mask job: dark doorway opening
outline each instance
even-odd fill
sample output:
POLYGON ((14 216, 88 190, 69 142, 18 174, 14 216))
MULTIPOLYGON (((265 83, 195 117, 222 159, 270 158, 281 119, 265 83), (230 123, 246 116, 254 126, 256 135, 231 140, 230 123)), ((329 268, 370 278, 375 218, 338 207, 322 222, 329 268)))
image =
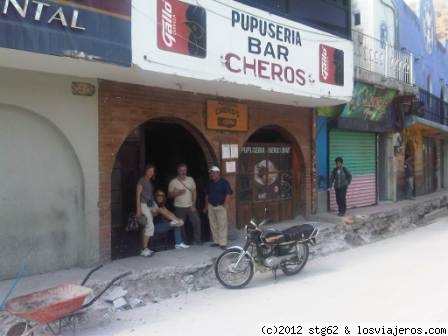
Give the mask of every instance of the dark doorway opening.
POLYGON ((437 168, 437 148, 435 140, 432 138, 423 137, 423 170, 424 184, 423 193, 428 194, 436 191, 438 183, 437 168))
MULTIPOLYGON (((177 175, 176 168, 179 163, 185 163, 188 167, 188 175, 192 176, 196 183, 198 196, 196 206, 200 214, 202 226, 202 240, 207 241, 210 236, 209 226, 207 217, 200 211, 204 208, 205 196, 204 191, 208 178, 208 167, 204 150, 190 131, 178 123, 171 121, 150 121, 137 129, 127 138, 121 147, 116 159, 112 175, 112 202, 111 207, 112 237, 112 259, 115 259, 138 255, 141 248, 141 232, 126 232, 125 229, 129 214, 135 211, 135 192, 136 184, 143 171, 144 165, 150 162, 156 166, 156 176, 154 182, 155 189, 161 189, 167 193, 169 181, 177 175)), ((169 248, 174 246, 174 238, 170 235, 162 241, 155 239, 151 247, 157 250, 169 248)), ((192 227, 188 221, 183 228, 184 239, 188 242, 192 240, 192 227)), ((168 208, 172 208, 172 200, 168 200, 168 208)))
MULTIPOLYGON (((414 188, 412 192, 412 196, 415 197, 416 195, 416 191, 415 184, 416 186, 415 171, 415 161, 416 163, 415 156, 415 151, 414 146, 413 144, 408 142, 406 145, 405 150, 405 155, 404 160, 408 159, 406 158, 411 158, 411 170, 413 174, 414 180, 414 188)), ((403 166, 403 181, 402 185, 403 187, 400 191, 401 199, 405 199, 406 197, 406 193, 407 183, 404 170, 404 164, 403 166)))

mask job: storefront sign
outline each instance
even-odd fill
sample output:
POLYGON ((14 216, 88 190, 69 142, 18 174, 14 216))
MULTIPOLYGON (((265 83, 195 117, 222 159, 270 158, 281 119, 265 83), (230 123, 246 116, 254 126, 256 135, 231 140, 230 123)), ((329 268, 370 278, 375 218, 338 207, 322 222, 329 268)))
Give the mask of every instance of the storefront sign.
MULTIPOLYGON (((235 131, 248 131, 248 116, 247 105, 243 104, 234 103, 217 101, 213 100, 207 100, 207 128, 210 129, 220 130, 235 131)), ((230 152, 230 146, 229 148, 229 154, 230 152)))
POLYGON ((12 12, 24 19, 31 17, 37 22, 43 22, 51 26, 52 23, 75 30, 84 30, 87 28, 80 26, 78 26, 79 10, 75 9, 70 9, 59 6, 41 1, 35 1, 25 0, 21 5, 18 0, 4 0, 4 3, 2 7, 2 15, 8 16, 12 16, 11 13, 12 12), (49 19, 42 20, 47 14, 49 14, 49 19))
POLYGON ((66 0, 62 1, 42 0, 0 0, 0 47, 23 50, 53 55, 66 56, 113 63, 129 66, 131 62, 131 0, 66 0))
POLYGON ((378 88, 370 85, 357 82, 355 85, 352 100, 345 107, 340 117, 356 118, 365 120, 378 122, 383 120, 389 106, 396 95, 396 91, 378 88))
POLYGON ((195 79, 231 82, 243 85, 254 85, 265 90, 315 98, 326 97, 348 101, 351 95, 353 84, 353 51, 352 42, 315 29, 230 0, 225 2, 213 1, 198 2, 190 0, 134 0, 133 25, 133 36, 135 48, 133 56, 134 63, 146 70, 161 72, 195 79))

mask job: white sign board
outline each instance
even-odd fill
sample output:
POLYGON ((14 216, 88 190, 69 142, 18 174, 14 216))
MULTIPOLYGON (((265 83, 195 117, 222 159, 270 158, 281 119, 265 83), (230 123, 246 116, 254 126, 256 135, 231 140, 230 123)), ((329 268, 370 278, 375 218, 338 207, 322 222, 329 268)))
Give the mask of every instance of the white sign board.
POLYGON ((194 1, 190 0, 133 0, 132 24, 133 32, 133 63, 146 70, 207 81, 225 82, 257 87, 264 90, 312 98, 330 98, 348 101, 352 95, 353 83, 353 46, 351 41, 315 29, 230 0, 215 1, 209 0, 194 1))
POLYGON ((239 155, 239 153, 238 144, 232 144, 230 145, 231 159, 238 159, 239 155))
POLYGON ((234 161, 228 161, 225 163, 226 169, 226 173, 229 174, 236 173, 236 162, 234 161))
POLYGON ((223 144, 221 145, 222 159, 230 159, 231 157, 231 149, 230 144, 223 144))

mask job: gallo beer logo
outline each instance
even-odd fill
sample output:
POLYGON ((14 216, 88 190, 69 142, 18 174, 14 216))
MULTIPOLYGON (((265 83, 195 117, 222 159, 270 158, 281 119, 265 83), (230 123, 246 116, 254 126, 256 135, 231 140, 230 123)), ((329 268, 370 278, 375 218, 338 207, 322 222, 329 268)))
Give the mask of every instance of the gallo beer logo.
POLYGON ((321 44, 319 49, 320 51, 320 82, 326 83, 334 85, 343 86, 344 84, 344 52, 341 50, 322 44, 321 44))
POLYGON ((328 67, 328 52, 326 47, 325 46, 321 46, 321 76, 324 81, 327 81, 328 79, 329 72, 328 67))
POLYGON ((195 57, 202 58, 206 58, 206 44, 207 40, 206 29, 206 13, 204 8, 187 4, 177 0, 158 0, 158 48, 162 50, 183 54, 195 57))
POLYGON ((176 41, 175 37, 175 27, 173 24, 175 17, 173 14, 173 9, 171 3, 168 1, 162 1, 162 13, 161 17, 162 37, 164 44, 168 47, 172 47, 176 41))

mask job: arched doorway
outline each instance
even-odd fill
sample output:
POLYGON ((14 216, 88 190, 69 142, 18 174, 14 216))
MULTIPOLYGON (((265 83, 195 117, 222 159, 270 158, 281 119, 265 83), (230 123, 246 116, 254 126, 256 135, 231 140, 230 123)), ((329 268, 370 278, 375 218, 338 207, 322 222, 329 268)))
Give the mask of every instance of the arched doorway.
MULTIPOLYGON (((196 205, 198 209, 203 209, 205 196, 203 191, 208 178, 208 165, 216 161, 213 151, 204 138, 190 125, 180 120, 166 119, 155 119, 147 122, 135 129, 126 139, 120 148, 115 161, 112 174, 111 187, 111 249, 112 259, 121 258, 136 255, 140 252, 140 232, 125 232, 125 228, 129 214, 135 211, 135 190, 136 184, 143 171, 145 164, 151 163, 156 166, 156 177, 154 183, 155 189, 161 189, 166 192, 170 180, 176 176, 176 168, 179 163, 185 163, 188 167, 188 174, 194 178, 197 186, 198 196, 196 205)), ((210 234, 207 218, 201 212, 202 230, 202 240, 208 240, 210 234)), ((174 245, 173 237, 168 237, 168 242, 166 239, 158 245, 151 247, 157 249, 164 249, 174 245)), ((188 243, 192 238, 192 229, 189 222, 185 224, 184 231, 185 238, 188 243)), ((168 207, 172 207, 172 202, 168 201, 168 207)))
POLYGON ((49 120, 32 111, 16 106, 0 104, 0 174, 2 178, 0 182, 0 245, 2 249, 2 266, 0 270, 0 279, 13 277, 22 266, 26 265, 28 274, 40 273, 76 266, 83 257, 83 244, 85 240, 84 185, 84 178, 81 165, 72 145, 61 131, 49 120))
POLYGON ((282 129, 274 126, 268 126, 260 129, 251 135, 243 146, 239 160, 238 193, 238 207, 237 212, 238 224, 241 228, 253 217, 259 219, 264 218, 264 209, 268 207, 269 213, 268 217, 274 221, 281 221, 293 219, 298 213, 304 213, 305 207, 305 188, 304 184, 305 176, 304 162, 299 148, 292 136, 282 129))

